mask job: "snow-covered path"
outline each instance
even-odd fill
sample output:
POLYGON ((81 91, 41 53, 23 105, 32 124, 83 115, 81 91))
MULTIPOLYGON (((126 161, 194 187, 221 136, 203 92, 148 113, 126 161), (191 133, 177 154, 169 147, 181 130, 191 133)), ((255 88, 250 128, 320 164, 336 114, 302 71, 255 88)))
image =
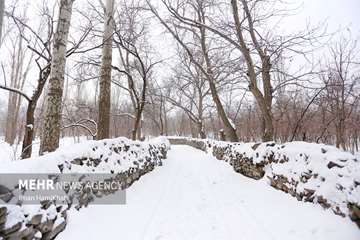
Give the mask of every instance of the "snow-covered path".
POLYGON ((266 240, 317 239, 341 239, 352 240, 359 239, 360 232, 350 220, 337 216, 314 205, 300 202, 286 194, 271 188, 262 181, 256 181, 245 177, 235 172, 226 163, 214 159, 203 152, 187 146, 172 146, 165 161, 163 166, 144 176, 127 190, 127 205, 91 206, 78 212, 74 210, 70 214, 68 226, 57 238, 62 240, 77 239, 96 240, 100 239, 157 240, 203 240, 222 239, 226 240, 237 239, 251 240, 256 239, 266 240))

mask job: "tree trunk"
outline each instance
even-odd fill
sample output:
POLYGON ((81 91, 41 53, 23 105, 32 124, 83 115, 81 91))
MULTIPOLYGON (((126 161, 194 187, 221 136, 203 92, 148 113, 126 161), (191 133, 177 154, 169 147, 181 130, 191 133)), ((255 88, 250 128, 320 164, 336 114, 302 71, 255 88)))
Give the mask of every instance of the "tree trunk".
POLYGON ((168 120, 167 116, 166 107, 164 103, 163 106, 163 116, 164 122, 163 120, 164 124, 164 135, 167 136, 169 135, 168 130, 168 120))
POLYGON ((40 71, 39 77, 38 84, 36 89, 31 99, 28 104, 26 115, 26 121, 25 125, 23 142, 22 146, 22 150, 21 159, 23 159, 31 157, 32 151, 32 142, 34 138, 35 134, 35 117, 34 117, 37 104, 38 101, 44 88, 46 82, 50 73, 50 67, 48 67, 40 71))
POLYGON ((163 136, 164 134, 164 127, 163 112, 163 100, 161 95, 161 98, 159 112, 159 123, 160 127, 159 128, 160 132, 160 136, 163 136))
POLYGON ((346 146, 344 137, 345 133, 344 127, 344 123, 342 119, 340 119, 338 123, 336 125, 336 147, 341 148, 344 150, 346 150, 346 146))
MULTIPOLYGON (((193 138, 197 138, 198 136, 198 135, 194 129, 193 122, 194 124, 194 120, 188 115, 189 125, 189 127, 192 139, 193 138)), ((196 122, 195 123, 196 125, 196 122)))
POLYGON ((357 152, 359 151, 358 140, 358 130, 355 130, 354 134, 353 135, 354 147, 353 152, 357 152))
MULTIPOLYGON (((9 95, 8 107, 7 120, 7 124, 5 137, 5 141, 9 143, 10 145, 14 144, 16 136, 17 123, 17 119, 19 108, 20 100, 19 102, 20 97, 15 93, 10 92, 9 95)), ((22 90, 23 84, 20 83, 21 79, 21 75, 23 68, 23 39, 19 33, 17 40, 18 41, 17 45, 14 45, 14 48, 11 66, 11 81, 10 86, 17 89, 22 90)))
POLYGON ((210 110, 209 115, 211 123, 213 137, 214 139, 218 139, 217 135, 218 137, 217 130, 215 124, 215 119, 214 119, 212 114, 210 110))
POLYGON ((208 53, 205 40, 206 38, 205 33, 205 29, 204 27, 200 27, 201 37, 201 46, 206 66, 207 76, 211 94, 216 107, 218 113, 223 123, 225 128, 226 134, 231 142, 236 142, 238 141, 238 137, 236 131, 236 130, 230 122, 229 120, 219 97, 215 83, 214 75, 212 69, 212 67, 208 53))
POLYGON ((269 56, 267 56, 265 51, 262 50, 260 45, 257 40, 251 14, 245 0, 241 1, 243 6, 248 23, 249 27, 249 31, 252 41, 257 52, 262 62, 262 79, 263 83, 264 95, 259 89, 257 82, 257 78, 255 70, 255 65, 251 56, 250 51, 244 38, 243 31, 242 22, 240 19, 236 0, 231 0, 234 21, 235 23, 236 32, 240 47, 240 50, 244 58, 247 65, 247 73, 249 80, 249 88, 252 93, 253 94, 263 116, 265 123, 265 130, 262 138, 264 142, 273 140, 274 131, 273 122, 273 118, 271 110, 272 100, 272 92, 270 75, 270 71, 271 65, 269 56))
POLYGON ((268 106, 268 104, 259 89, 251 84, 250 83, 249 88, 250 90, 254 96, 259 107, 262 115, 262 119, 260 120, 264 121, 264 126, 265 128, 263 132, 262 140, 266 142, 267 141, 272 141, 273 139, 274 134, 273 119, 272 113, 268 106))
MULTIPOLYGON (((138 108, 136 109, 136 113, 134 121, 134 126, 132 130, 132 140, 136 140, 137 139, 137 135, 140 125, 142 110, 138 108)), ((140 139, 139 137, 138 139, 140 139)))
POLYGON ((13 137, 12 139, 14 129, 12 127, 14 119, 14 111, 11 109, 15 109, 15 104, 14 100, 16 96, 15 95, 14 93, 10 92, 9 93, 8 105, 7 110, 6 124, 5 135, 5 142, 6 142, 11 145, 13 145, 14 141, 13 137))
POLYGON ((102 56, 101 67, 99 99, 98 122, 98 129, 97 138, 98 140, 102 139, 109 138, 110 122, 111 95, 111 75, 112 53, 112 42, 113 22, 114 0, 107 0, 106 3, 105 25, 104 26, 103 41, 102 56))
POLYGON ((51 152, 57 149, 59 145, 61 113, 62 109, 62 98, 63 92, 66 57, 66 48, 71 19, 73 0, 61 0, 59 9, 58 24, 54 37, 54 41, 52 53, 51 71, 50 75, 48 92, 46 102, 45 116, 42 130, 42 134, 40 146, 40 154, 47 152, 51 152))
POLYGON ((32 143, 34 135, 34 116, 36 105, 37 104, 32 101, 31 100, 28 104, 27 112, 26 113, 26 117, 25 132, 22 146, 22 150, 21 159, 23 159, 31 157, 32 149, 32 143))
POLYGON ((198 130, 199 136, 201 139, 205 139, 206 138, 206 134, 204 130, 203 122, 200 120, 198 122, 198 130))
POLYGON ((143 121, 143 120, 142 118, 139 124, 139 126, 137 132, 137 139, 140 140, 141 140, 143 136, 142 135, 142 131, 143 125, 142 127, 143 121))
POLYGON ((219 140, 222 141, 226 141, 226 136, 222 128, 220 131, 219 129, 219 140))
POLYGON ((1 46, 2 38, 2 33, 3 19, 5 4, 5 0, 0 0, 0 44, 1 46))

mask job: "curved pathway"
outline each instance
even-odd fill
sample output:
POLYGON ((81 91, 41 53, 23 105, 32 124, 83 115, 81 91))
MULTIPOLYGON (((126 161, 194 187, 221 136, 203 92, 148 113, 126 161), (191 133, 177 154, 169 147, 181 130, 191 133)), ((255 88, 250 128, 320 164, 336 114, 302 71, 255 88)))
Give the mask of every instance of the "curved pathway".
POLYGON ((127 205, 99 206, 91 206, 78 212, 74 209, 70 212, 68 225, 64 232, 59 235, 57 239, 79 239, 96 240, 100 239, 137 240, 210 240, 214 239, 235 240, 285 240, 299 239, 303 240, 360 239, 360 232, 350 220, 337 216, 313 204, 300 202, 288 195, 274 189, 267 185, 264 180, 256 181, 245 177, 235 172, 225 163, 189 146, 172 146, 162 167, 158 167, 150 173, 144 176, 127 190, 127 205))

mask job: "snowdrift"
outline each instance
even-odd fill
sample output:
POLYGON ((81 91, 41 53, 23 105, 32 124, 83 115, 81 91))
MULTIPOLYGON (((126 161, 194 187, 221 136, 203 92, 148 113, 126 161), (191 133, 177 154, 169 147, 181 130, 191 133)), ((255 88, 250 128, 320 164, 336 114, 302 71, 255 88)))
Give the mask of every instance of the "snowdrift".
POLYGON ((295 197, 300 201, 310 202, 318 204, 327 209, 331 209, 335 214, 343 216, 349 216, 360 228, 360 160, 350 153, 342 151, 332 146, 320 144, 301 142, 291 142, 283 144, 277 144, 273 142, 261 143, 234 143, 224 142, 206 139, 206 140, 190 138, 169 137, 171 144, 186 144, 210 153, 220 160, 224 160, 233 166, 234 170, 246 176, 257 180, 262 179, 266 181, 273 187, 290 194, 295 197))
MULTIPOLYGON (((19 161, 5 162, 1 164, 0 173, 45 173, 52 177, 55 175, 61 177, 62 173, 82 173, 86 174, 99 173, 109 173, 114 174, 114 178, 121 182, 121 189, 128 188, 132 183, 136 181, 143 175, 154 169, 154 167, 162 165, 162 160, 166 158, 170 145, 166 138, 158 138, 148 142, 144 142, 132 141, 126 138, 118 138, 98 141, 90 141, 73 145, 70 147, 61 148, 54 152, 43 156, 19 161)), ((74 194, 72 197, 80 198, 76 206, 71 202, 42 201, 34 205, 24 205, 20 202, 11 202, 15 199, 8 197, 9 193, 20 191, 19 189, 9 189, 8 186, 1 185, 1 178, 0 180, 0 239, 53 239, 66 227, 67 221, 67 211, 71 208, 75 208, 78 210, 87 205, 96 197, 101 197, 105 195, 111 194, 111 192, 107 193, 78 192, 70 191, 65 194, 74 194)))

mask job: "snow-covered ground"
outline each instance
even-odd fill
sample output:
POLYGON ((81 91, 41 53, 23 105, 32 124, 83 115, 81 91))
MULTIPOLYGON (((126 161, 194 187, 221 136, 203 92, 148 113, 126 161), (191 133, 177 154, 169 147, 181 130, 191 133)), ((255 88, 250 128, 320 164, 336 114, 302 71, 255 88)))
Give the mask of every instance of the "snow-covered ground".
POLYGON ((62 240, 75 239, 128 239, 134 240, 141 239, 198 240, 225 239, 267 240, 278 239, 324 240, 339 239, 354 240, 360 238, 360 231, 350 219, 334 215, 330 210, 323 210, 320 206, 298 201, 289 195, 271 188, 264 180, 257 181, 235 173, 229 165, 199 150, 186 146, 173 146, 168 153, 168 159, 163 161, 163 166, 144 176, 127 190, 127 205, 90 206, 79 211, 70 210, 67 228, 57 237, 62 240))
MULTIPOLYGON (((10 145, 4 141, 3 137, 0 137, 0 163, 2 162, 6 162, 19 160, 21 153, 21 144, 18 144, 10 145)), ((85 136, 80 136, 78 137, 64 137, 60 139, 60 144, 59 142, 60 148, 70 146, 75 143, 78 143, 86 141, 90 139, 89 137, 85 136)), ((37 139, 33 141, 32 156, 32 157, 36 157, 39 155, 40 141, 41 140, 37 139)))
MULTIPOLYGON (((19 196, 29 196, 34 192, 20 190, 17 180, 15 182, 9 179, 5 174, 12 173, 30 173, 34 174, 45 173, 53 176, 57 176, 57 180, 61 181, 63 175, 60 173, 70 173, 73 177, 71 181, 81 182, 94 173, 101 173, 105 174, 115 173, 120 174, 117 179, 122 183, 121 187, 129 187, 129 185, 151 170, 156 166, 160 166, 170 145, 167 139, 159 137, 146 142, 132 141, 126 138, 121 137, 113 139, 106 139, 98 141, 89 141, 72 145, 71 147, 61 147, 57 150, 39 157, 35 157, 21 161, 12 161, 2 162, 0 166, 0 224, 0 240, 5 239, 33 239, 33 236, 41 232, 46 237, 43 239, 53 239, 66 225, 67 215, 67 206, 78 209, 91 201, 87 198, 87 202, 78 204, 66 199, 62 199, 46 203, 46 202, 35 201, 36 204, 31 203, 32 205, 21 203, 19 196), (13 195, 9 198, 9 189, 13 195), (79 176, 73 173, 81 173, 79 176)), ((62 189, 62 192, 56 194, 64 194, 71 198, 76 198, 91 197, 110 194, 113 191, 98 191, 96 196, 94 192, 82 190, 76 191, 62 189)), ((109 175, 101 175, 96 177, 98 180, 103 181, 109 179, 109 175)))

